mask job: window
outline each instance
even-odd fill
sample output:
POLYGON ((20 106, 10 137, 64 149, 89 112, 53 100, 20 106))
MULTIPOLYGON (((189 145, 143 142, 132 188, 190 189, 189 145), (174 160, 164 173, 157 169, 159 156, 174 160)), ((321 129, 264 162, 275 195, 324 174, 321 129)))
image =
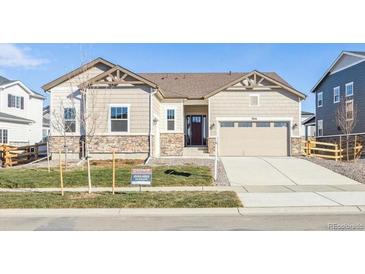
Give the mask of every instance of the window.
POLYGON ((76 112, 75 108, 64 108, 64 126, 65 132, 75 132, 76 130, 76 112))
POLYGON ((353 100, 349 100, 347 101, 346 102, 346 120, 350 120, 349 121, 353 120, 353 100))
POLYGON ((336 103, 340 102, 340 87, 338 86, 339 87, 335 87, 333 91, 334 91, 334 96, 333 94, 334 98, 334 103, 336 103))
POLYGON ((0 143, 3 144, 7 144, 8 142, 8 130, 6 129, 0 129, 0 143))
POLYGON ((221 122, 221 127, 224 128, 233 128, 234 126, 234 122, 221 122))
POLYGON ((270 127, 270 122, 256 122, 256 127, 260 128, 269 127, 270 127))
POLYGON ((353 94, 353 82, 349 82, 351 83, 347 83, 345 86, 345 91, 346 97, 354 95, 353 94))
MULTIPOLYGON (((175 109, 167 109, 167 130, 170 131, 174 131, 175 129, 175 109)), ((195 121, 196 120, 192 120, 193 124, 195 121)))
POLYGON ((238 122, 238 127, 246 127, 247 128, 252 127, 252 122, 238 122))
POLYGON ((259 95, 250 95, 250 99, 249 106, 259 106, 259 95))
POLYGON ((8 106, 9 108, 13 108, 24 109, 24 97, 18 96, 14 96, 10 94, 8 94, 8 106))
POLYGON ((322 107, 323 105, 323 93, 321 92, 320 91, 317 95, 317 105, 318 107, 322 107))
POLYGON ((317 131, 317 135, 319 136, 323 136, 323 120, 318 120, 317 125, 318 130, 317 131))
POLYGON ((129 128, 129 121, 128 123, 129 115, 129 111, 128 107, 124 106, 119 106, 121 107, 111 107, 111 109, 110 114, 111 112, 110 121, 110 126, 111 132, 128 132, 129 128))
POLYGON ((274 127, 278 127, 276 128, 281 127, 287 127, 287 122, 274 122, 274 127))

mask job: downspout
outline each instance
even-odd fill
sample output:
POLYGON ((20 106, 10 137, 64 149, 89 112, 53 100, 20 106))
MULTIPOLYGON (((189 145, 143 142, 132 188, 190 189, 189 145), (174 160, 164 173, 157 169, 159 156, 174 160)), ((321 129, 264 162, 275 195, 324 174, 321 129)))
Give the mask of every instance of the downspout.
POLYGON ((151 158, 152 158, 153 152, 153 144, 152 135, 153 121, 152 116, 153 118, 152 101, 152 96, 156 94, 157 91, 155 89, 151 88, 150 87, 149 104, 149 134, 148 132, 149 138, 149 151, 148 156, 144 164, 147 165, 151 158))

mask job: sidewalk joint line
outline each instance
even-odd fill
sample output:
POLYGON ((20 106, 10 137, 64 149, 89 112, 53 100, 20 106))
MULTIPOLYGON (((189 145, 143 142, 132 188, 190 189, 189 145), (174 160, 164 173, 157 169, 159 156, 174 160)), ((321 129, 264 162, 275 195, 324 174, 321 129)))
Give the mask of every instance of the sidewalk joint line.
POLYGON ((281 174, 288 179, 293 183, 296 185, 298 185, 295 181, 288 176, 275 166, 271 163, 263 158, 259 157, 258 158, 262 160, 271 166, 281 174))
POLYGON ((326 199, 338 204, 342 206, 346 206, 330 198, 323 195, 318 192, 312 192, 326 199))

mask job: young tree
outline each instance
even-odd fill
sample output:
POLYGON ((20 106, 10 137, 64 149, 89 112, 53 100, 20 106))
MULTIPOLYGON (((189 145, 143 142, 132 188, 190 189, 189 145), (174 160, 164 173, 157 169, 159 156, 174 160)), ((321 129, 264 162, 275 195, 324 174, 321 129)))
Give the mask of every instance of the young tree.
POLYGON ((358 115, 356 104, 355 106, 353 100, 350 100, 342 99, 338 106, 336 110, 336 122, 338 127, 341 131, 346 137, 346 152, 347 162, 349 159, 349 137, 350 135, 353 131, 357 123, 357 113, 358 115))

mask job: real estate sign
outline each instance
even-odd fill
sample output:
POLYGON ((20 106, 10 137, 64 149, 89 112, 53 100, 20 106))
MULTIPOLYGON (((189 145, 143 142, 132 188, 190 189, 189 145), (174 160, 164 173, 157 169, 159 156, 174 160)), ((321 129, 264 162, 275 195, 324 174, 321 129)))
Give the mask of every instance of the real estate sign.
POLYGON ((150 169, 132 169, 131 176, 131 184, 134 185, 151 185, 152 179, 152 169, 148 168, 150 169))

